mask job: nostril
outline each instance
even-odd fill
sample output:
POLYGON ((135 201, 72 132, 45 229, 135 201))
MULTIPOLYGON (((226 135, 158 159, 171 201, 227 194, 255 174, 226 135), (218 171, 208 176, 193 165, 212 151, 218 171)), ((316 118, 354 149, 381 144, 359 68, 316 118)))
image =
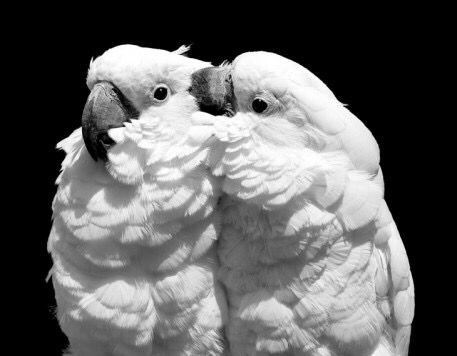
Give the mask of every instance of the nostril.
POLYGON ((107 132, 102 132, 104 133, 99 133, 97 137, 98 142, 99 142, 103 145, 105 149, 107 149, 114 145, 115 141, 109 136, 107 132))

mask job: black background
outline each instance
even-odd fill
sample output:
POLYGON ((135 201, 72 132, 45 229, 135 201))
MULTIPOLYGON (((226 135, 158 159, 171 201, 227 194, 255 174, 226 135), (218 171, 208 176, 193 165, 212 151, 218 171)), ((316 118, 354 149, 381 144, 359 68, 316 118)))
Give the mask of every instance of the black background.
POLYGON ((434 160, 428 146, 436 135, 430 123, 433 119, 425 109, 427 98, 422 85, 429 74, 424 68, 435 45, 433 35, 428 31, 427 22, 418 20, 412 12, 386 11, 376 18, 374 10, 350 20, 341 15, 338 21, 321 16, 310 23, 310 14, 289 21, 286 15, 271 13, 266 17, 254 11, 252 16, 223 17, 214 9, 214 17, 197 19, 193 17, 174 18, 172 23, 158 16, 136 23, 129 12, 130 23, 123 22, 122 17, 107 21, 101 17, 86 17, 76 21, 68 21, 62 16, 43 17, 27 26, 28 36, 15 54, 24 53, 21 74, 28 79, 21 80, 20 101, 14 109, 26 117, 23 127, 16 127, 20 133, 21 149, 15 148, 14 153, 26 169, 25 180, 22 184, 23 196, 16 200, 15 210, 22 237, 16 237, 22 245, 21 268, 15 266, 13 271, 21 276, 16 295, 9 301, 12 308, 22 316, 16 316, 19 326, 10 326, 17 336, 26 333, 24 347, 42 355, 59 355, 67 343, 53 316, 54 300, 51 284, 44 281, 52 264, 45 248, 51 222, 51 203, 55 190, 54 183, 64 154, 55 150, 56 143, 67 136, 80 125, 80 117, 88 92, 85 82, 89 60, 113 46, 126 43, 173 50, 184 44, 193 44, 189 56, 209 61, 216 65, 245 51, 262 50, 275 52, 302 64, 322 79, 342 102, 366 124, 379 142, 386 189, 386 200, 396 221, 409 256, 416 287, 416 312, 409 355, 421 355, 430 345, 431 334, 437 333, 430 306, 432 269, 429 264, 430 245, 426 240, 434 237, 427 221, 432 209, 425 188, 434 160))

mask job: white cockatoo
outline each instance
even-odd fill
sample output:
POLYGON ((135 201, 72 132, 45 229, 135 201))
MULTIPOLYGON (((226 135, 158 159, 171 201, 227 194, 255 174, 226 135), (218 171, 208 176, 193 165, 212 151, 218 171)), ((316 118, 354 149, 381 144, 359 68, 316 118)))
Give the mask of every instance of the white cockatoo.
POLYGON ((226 288, 229 307, 229 319, 226 332, 232 356, 261 355, 356 356, 407 356, 414 306, 414 288, 407 256, 398 231, 383 197, 383 181, 379 163, 378 146, 369 129, 341 104, 321 80, 297 63, 275 54, 264 52, 252 52, 239 55, 230 66, 202 69, 195 75, 213 87, 205 101, 211 103, 211 93, 217 93, 229 100, 235 112, 233 117, 216 116, 199 112, 193 115, 193 123, 214 140, 208 163, 215 175, 224 177, 223 186, 224 195, 220 208, 223 218, 218 250, 221 267, 219 276, 226 288))
POLYGON ((122 45, 109 50, 90 64, 86 83, 91 91, 83 113, 82 127, 57 145, 66 152, 53 205, 53 224, 48 243, 54 264, 51 271, 57 304, 57 315, 62 329, 70 341, 69 354, 77 356, 120 355, 124 356, 181 355, 221 355, 225 351, 221 329, 227 311, 225 297, 214 276, 218 269, 215 244, 221 220, 215 208, 220 194, 220 184, 203 165, 208 150, 198 133, 191 128, 191 114, 199 108, 197 98, 190 93, 192 73, 211 64, 181 55, 187 48, 171 52, 128 45, 122 45))

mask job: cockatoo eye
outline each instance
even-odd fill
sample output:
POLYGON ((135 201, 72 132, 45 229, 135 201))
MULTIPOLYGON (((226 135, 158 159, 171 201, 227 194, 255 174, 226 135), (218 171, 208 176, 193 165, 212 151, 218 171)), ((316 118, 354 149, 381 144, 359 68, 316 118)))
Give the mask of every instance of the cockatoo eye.
POLYGON ((259 113, 263 113, 268 107, 268 103, 264 100, 260 98, 255 98, 252 103, 252 108, 255 112, 259 113))
POLYGON ((162 102, 166 100, 168 98, 169 94, 169 89, 166 85, 162 84, 156 86, 153 91, 153 97, 156 102, 162 102))

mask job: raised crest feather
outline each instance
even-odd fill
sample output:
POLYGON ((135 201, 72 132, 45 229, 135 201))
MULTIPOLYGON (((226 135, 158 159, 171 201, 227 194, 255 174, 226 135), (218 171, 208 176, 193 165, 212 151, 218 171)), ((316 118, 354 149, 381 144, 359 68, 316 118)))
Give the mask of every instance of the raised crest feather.
POLYGON ((190 51, 191 47, 191 45, 182 45, 176 50, 172 52, 179 55, 187 55, 187 52, 190 51))

